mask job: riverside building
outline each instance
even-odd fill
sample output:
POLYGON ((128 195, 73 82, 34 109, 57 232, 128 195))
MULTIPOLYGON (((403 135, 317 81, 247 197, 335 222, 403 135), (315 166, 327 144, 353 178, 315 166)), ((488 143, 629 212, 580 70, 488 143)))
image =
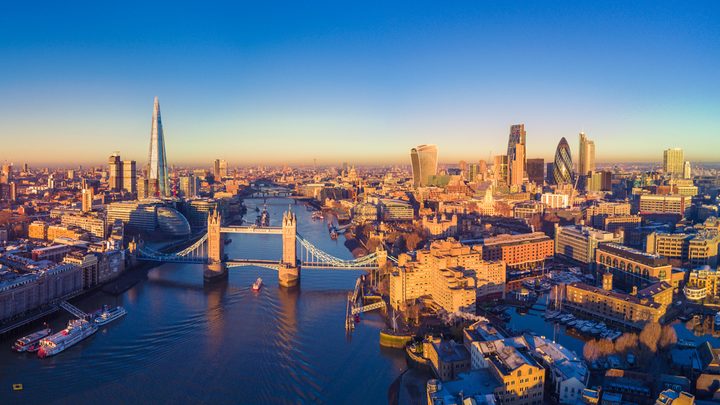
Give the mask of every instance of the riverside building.
POLYGON ((545 260, 554 256, 554 241, 542 232, 536 232, 532 233, 514 235, 506 234, 500 235, 484 239, 482 243, 482 256, 485 261, 503 261, 508 268, 517 269, 533 269, 543 264, 545 260))

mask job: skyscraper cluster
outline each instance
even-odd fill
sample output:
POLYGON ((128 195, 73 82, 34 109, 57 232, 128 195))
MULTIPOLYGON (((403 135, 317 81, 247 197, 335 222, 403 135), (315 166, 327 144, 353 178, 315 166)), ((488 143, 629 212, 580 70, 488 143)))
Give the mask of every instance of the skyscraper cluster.
POLYGON ((427 186, 429 183, 431 177, 437 175, 438 167, 438 150, 436 145, 422 145, 411 149, 411 159, 414 183, 416 187, 427 186))

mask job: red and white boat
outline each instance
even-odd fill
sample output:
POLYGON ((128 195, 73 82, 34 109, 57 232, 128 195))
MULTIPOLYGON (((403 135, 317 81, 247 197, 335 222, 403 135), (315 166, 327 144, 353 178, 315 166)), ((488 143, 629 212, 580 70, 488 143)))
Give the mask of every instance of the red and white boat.
POLYGON ((52 331, 49 327, 21 338, 16 341, 12 347, 15 352, 36 352, 39 348, 39 341, 49 335, 52 331))
POLYGON ((252 288, 253 291, 258 291, 261 289, 262 285, 262 280, 260 277, 253 283, 252 288))

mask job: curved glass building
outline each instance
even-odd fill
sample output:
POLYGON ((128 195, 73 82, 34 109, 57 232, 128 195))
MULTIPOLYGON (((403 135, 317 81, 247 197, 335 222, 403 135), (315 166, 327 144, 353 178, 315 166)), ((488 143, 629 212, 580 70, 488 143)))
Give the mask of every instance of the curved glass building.
POLYGON ((180 237, 189 236, 191 232, 190 224, 184 216, 175 209, 168 207, 157 207, 156 213, 157 215, 157 220, 159 231, 168 236, 175 237, 180 237))
POLYGON ((553 179, 556 185, 573 184, 574 180, 573 166, 572 161, 570 148, 565 138, 563 137, 558 144, 555 155, 553 169, 553 179))
POLYGON ((427 186, 429 177, 437 175, 438 161, 438 150, 436 145, 422 145, 411 149, 411 159, 414 183, 416 187, 427 186))

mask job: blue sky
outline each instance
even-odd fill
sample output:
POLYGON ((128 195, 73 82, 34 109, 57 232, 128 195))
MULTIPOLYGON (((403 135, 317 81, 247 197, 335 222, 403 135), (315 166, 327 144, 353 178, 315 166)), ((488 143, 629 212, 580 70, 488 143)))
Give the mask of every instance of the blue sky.
POLYGON ((720 2, 522 2, 360 2, 349 4, 330 2, 181 3, 157 2, 7 2, 0 10, 0 160, 37 163, 101 163, 113 150, 140 163, 146 162, 153 96, 160 96, 170 164, 208 164, 218 156, 233 164, 334 162, 379 163, 407 163, 410 147, 423 143, 437 143, 442 162, 473 161, 504 152, 510 124, 524 122, 528 133, 528 157, 551 157, 560 138, 565 135, 576 154, 577 133, 583 129, 596 143, 598 161, 660 161, 664 147, 684 147, 687 158, 696 161, 720 161, 720 2))

